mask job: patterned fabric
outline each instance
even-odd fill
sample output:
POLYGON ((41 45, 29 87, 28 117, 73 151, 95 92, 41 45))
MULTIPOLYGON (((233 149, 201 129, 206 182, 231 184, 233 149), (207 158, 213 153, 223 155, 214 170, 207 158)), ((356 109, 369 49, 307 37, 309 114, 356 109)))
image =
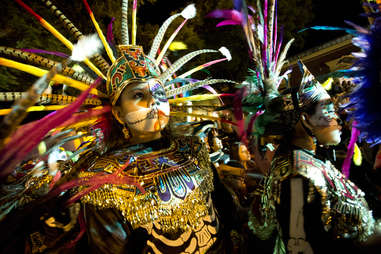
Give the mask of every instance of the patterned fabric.
POLYGON ((134 177, 146 191, 142 194, 136 186, 107 184, 81 198, 83 203, 94 205, 101 208, 114 208, 120 211, 134 229, 153 222, 160 224, 161 230, 166 232, 177 231, 182 231, 199 227, 200 218, 209 214, 208 198, 213 189, 213 174, 210 167, 209 155, 202 144, 196 139, 189 137, 173 140, 168 148, 141 154, 133 150, 118 150, 108 156, 98 159, 91 168, 81 173, 80 177, 92 176, 98 172, 112 173, 123 165, 134 155, 134 162, 128 165, 123 174, 134 177))
MULTIPOLYGON (((271 175, 267 178, 265 194, 262 197, 264 210, 268 213, 265 222, 272 226, 272 228, 276 228, 276 214, 275 207, 280 204, 281 190, 281 186, 284 181, 292 177, 304 177, 309 183, 310 187, 307 196, 306 205, 319 199, 322 207, 321 220, 325 231, 335 232, 335 238, 347 238, 359 241, 365 241, 374 233, 375 227, 375 221, 364 197, 364 193, 353 183, 349 180, 328 161, 324 162, 316 158, 311 154, 302 150, 294 150, 291 154, 285 155, 279 155, 275 157, 272 165, 271 175)), ((252 225, 254 226, 259 223, 254 216, 251 216, 252 225)))

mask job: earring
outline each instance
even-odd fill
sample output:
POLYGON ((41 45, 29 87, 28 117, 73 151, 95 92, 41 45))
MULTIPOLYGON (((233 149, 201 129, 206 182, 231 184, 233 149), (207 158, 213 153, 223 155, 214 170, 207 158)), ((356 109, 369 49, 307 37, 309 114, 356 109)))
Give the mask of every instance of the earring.
POLYGON ((130 137, 130 133, 128 127, 125 125, 124 124, 122 131, 126 140, 128 140, 130 137))

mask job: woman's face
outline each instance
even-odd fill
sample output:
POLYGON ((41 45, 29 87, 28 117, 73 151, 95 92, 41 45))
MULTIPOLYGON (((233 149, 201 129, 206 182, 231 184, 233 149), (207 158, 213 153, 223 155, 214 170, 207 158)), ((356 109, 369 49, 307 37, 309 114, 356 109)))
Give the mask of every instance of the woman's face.
POLYGON ((320 144, 325 145, 335 145, 341 142, 341 127, 338 123, 338 117, 335 110, 333 103, 329 100, 325 100, 318 103, 315 113, 311 117, 310 115, 309 121, 312 126, 312 131, 315 136, 320 144))
POLYGON ((168 122, 170 110, 168 100, 166 97, 165 91, 161 84, 153 79, 146 82, 130 84, 125 88, 120 97, 120 104, 114 108, 119 118, 122 122, 126 123, 131 131, 143 134, 154 133, 159 132, 164 129, 168 122))
POLYGON ((239 147, 239 157, 241 161, 249 161, 251 158, 251 156, 246 146, 246 145, 241 144, 239 147))

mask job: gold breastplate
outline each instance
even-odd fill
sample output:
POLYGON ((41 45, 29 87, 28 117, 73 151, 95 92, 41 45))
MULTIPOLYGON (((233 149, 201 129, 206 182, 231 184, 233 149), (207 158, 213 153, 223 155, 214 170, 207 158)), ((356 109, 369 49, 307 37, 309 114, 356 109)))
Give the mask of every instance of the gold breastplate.
POLYGON ((210 193, 213 189, 213 177, 207 152, 200 142, 192 138, 185 137, 171 142, 170 147, 162 150, 140 154, 132 153, 129 149, 116 151, 106 157, 98 159, 91 168, 81 173, 79 177, 87 177, 95 175, 101 172, 110 174, 119 169, 133 156, 135 160, 125 168, 122 173, 135 179, 145 189, 143 194, 136 186, 125 184, 118 185, 106 184, 81 198, 81 202, 104 208, 113 208, 118 209, 129 223, 135 228, 154 222, 159 225, 163 232, 183 231, 198 227, 202 217, 209 215, 210 209, 207 200, 210 193))

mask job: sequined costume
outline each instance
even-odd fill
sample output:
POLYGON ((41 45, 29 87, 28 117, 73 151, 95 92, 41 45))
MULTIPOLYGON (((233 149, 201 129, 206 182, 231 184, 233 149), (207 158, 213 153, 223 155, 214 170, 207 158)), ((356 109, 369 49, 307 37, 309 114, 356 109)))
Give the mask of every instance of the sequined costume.
POLYGON ((296 148, 290 152, 279 152, 274 158, 271 169, 271 173, 265 184, 266 194, 262 197, 266 223, 266 229, 252 213, 249 224, 252 230, 264 239, 270 237, 271 231, 279 226, 278 230, 284 239, 289 239, 290 215, 290 202, 291 198, 290 185, 290 179, 299 178, 303 180, 304 200, 304 219, 305 239, 300 239, 300 243, 306 239, 316 253, 320 253, 346 249, 355 248, 351 241, 345 239, 353 239, 357 241, 366 241, 375 231, 376 223, 364 197, 364 193, 353 183, 337 170, 331 162, 319 159, 309 151, 296 148), (325 244, 321 245, 323 238, 325 244))
POLYGON ((80 176, 87 176, 100 172, 112 173, 132 157, 134 161, 122 173, 137 178, 138 182, 144 187, 145 193, 141 193, 137 188, 126 185, 105 185, 81 198, 81 202, 85 204, 85 217, 88 225, 91 229, 89 233, 89 245, 101 253, 119 253, 125 250, 135 253, 205 253, 216 241, 220 243, 221 227, 211 195, 214 189, 213 182, 213 173, 207 152, 202 144, 196 138, 185 137, 180 139, 171 140, 168 147, 164 146, 157 143, 169 143, 162 140, 138 145, 114 151, 108 155, 95 161, 91 167, 80 174, 80 176), (113 243, 109 241, 104 239, 110 239, 113 243))
MULTIPOLYGON (((39 167, 33 162, 27 170, 36 172, 45 171, 50 173, 35 176, 31 173, 19 178, 17 189, 10 190, 4 204, 0 203, 5 220, 0 222, 8 227, 19 218, 22 225, 11 231, 19 237, 3 236, 12 242, 0 246, 0 250, 7 252, 27 237, 30 244, 19 244, 18 250, 23 249, 25 253, 57 253, 68 251, 106 253, 230 253, 231 245, 227 236, 234 221, 234 210, 229 194, 219 182, 205 145, 196 138, 189 136, 175 136, 174 132, 163 134, 171 114, 176 115, 179 123, 187 113, 170 111, 170 104, 179 109, 185 100, 193 101, 215 99, 219 94, 201 94, 186 98, 186 92, 204 86, 223 82, 236 83, 226 79, 190 79, 193 73, 216 63, 231 60, 230 52, 223 47, 218 50, 200 49, 186 54, 170 64, 165 57, 169 46, 186 21, 195 17, 196 9, 192 3, 180 13, 174 14, 165 21, 154 38, 150 52, 145 54, 142 47, 136 44, 136 26, 137 0, 133 1, 131 43, 127 24, 128 0, 122 0, 122 45, 114 45, 106 40, 86 0, 84 4, 99 35, 83 36, 59 10, 48 0, 46 4, 78 38, 78 42, 74 45, 43 19, 42 25, 65 44, 72 51, 72 55, 61 63, 49 62, 47 74, 40 70, 41 79, 37 81, 29 92, 29 96, 14 107, 6 118, 12 130, 0 134, 0 148, 4 155, 0 160, 0 177, 8 177, 18 165, 25 163, 24 158, 44 138, 50 139, 54 145, 81 140, 75 147, 78 161, 70 160, 53 172, 47 164, 39 167), (25 116, 27 108, 37 102, 50 81, 61 82, 83 91, 76 101, 64 95, 54 96, 69 104, 44 118, 16 129, 25 116), (199 55, 207 53, 221 53, 223 58, 200 65, 181 73, 183 65, 199 55), (111 64, 104 59, 102 71, 88 60, 100 50, 90 53, 95 45, 103 45, 111 64), (85 62, 94 72, 85 73, 92 78, 83 80, 68 66, 72 61, 85 62), (177 17, 183 17, 183 21, 161 48, 161 43, 168 27, 177 17), (32 191, 30 202, 25 206, 19 201, 32 191), (73 74, 72 79, 63 75, 57 79, 56 73, 73 74), (89 93, 100 97, 87 100, 89 93), (141 94, 134 93, 138 86, 141 94)), ((34 68, 1 58, 0 64, 26 71, 34 68)), ((35 162, 45 159, 52 150, 47 149, 37 153, 35 162)), ((34 16, 41 17, 21 1, 15 1, 34 16)), ((4 53, 14 55, 18 52, 7 49, 4 53)), ((32 54, 24 54, 28 61, 34 59, 32 54)))

